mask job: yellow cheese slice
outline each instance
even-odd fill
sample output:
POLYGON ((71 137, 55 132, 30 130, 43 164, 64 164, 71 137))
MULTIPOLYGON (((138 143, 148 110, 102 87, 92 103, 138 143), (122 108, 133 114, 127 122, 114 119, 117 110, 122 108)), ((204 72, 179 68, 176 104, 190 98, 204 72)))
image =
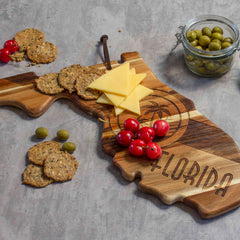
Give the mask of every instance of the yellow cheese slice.
POLYGON ((105 92, 117 94, 123 96, 127 96, 129 91, 129 62, 127 62, 122 64, 118 67, 113 69, 100 77, 91 83, 88 87, 90 88, 99 90, 105 92))
POLYGON ((107 97, 104 93, 100 96, 99 96, 96 102, 98 103, 105 104, 113 105, 113 104, 107 97))
POLYGON ((128 110, 135 113, 139 115, 140 113, 140 108, 138 94, 136 88, 126 97, 126 98, 119 106, 124 109, 128 110))
MULTIPOLYGON (((138 98, 139 102, 141 100, 152 93, 154 91, 150 89, 141 85, 138 85, 135 90, 137 91, 137 93, 139 100, 138 98)), ((116 116, 120 114, 124 111, 124 109, 120 107, 116 107, 116 106, 114 107, 115 113, 116 116)))
POLYGON ((153 90, 146 87, 142 85, 139 85, 136 87, 139 98, 139 102, 141 100, 152 93, 153 93, 153 90))
MULTIPOLYGON (((130 70, 130 74, 129 91, 128 95, 129 94, 134 90, 137 85, 139 85, 146 76, 146 74, 145 73, 139 74, 135 74, 135 68, 133 73, 132 69, 130 70)), ((125 97, 110 93, 105 93, 105 94, 112 103, 116 106, 118 106, 124 101, 125 97)))
POLYGON ((116 116, 122 113, 125 109, 122 109, 124 108, 114 106, 115 114, 116 116))

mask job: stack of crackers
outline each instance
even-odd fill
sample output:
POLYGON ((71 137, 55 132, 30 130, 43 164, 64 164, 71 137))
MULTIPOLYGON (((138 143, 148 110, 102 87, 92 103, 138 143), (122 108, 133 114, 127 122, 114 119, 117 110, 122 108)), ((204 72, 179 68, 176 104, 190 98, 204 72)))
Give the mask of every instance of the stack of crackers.
POLYGON ((45 187, 50 184, 54 182, 62 182, 67 181, 72 179, 76 172, 78 168, 79 164, 74 156, 66 152, 61 150, 61 143, 54 141, 46 141, 41 143, 37 144, 28 150, 28 159, 30 163, 26 168, 23 173, 23 183, 36 187, 45 187))
POLYGON ((78 64, 74 64, 74 65, 61 69, 60 73, 51 73, 45 74, 36 79, 36 83, 37 89, 43 93, 48 94, 56 94, 62 92, 66 90, 70 93, 76 92, 82 98, 86 100, 92 100, 96 99, 100 96, 101 92, 96 90, 90 89, 88 87, 91 83, 105 73, 105 70, 101 70, 94 67, 84 67, 78 64))
POLYGON ((44 33, 41 31, 37 29, 32 28, 28 28, 19 32, 15 35, 14 40, 18 43, 19 49, 19 50, 12 55, 10 57, 12 61, 18 61, 18 62, 23 60, 25 56, 34 64, 39 63, 43 63, 43 64, 52 62, 56 59, 57 55, 57 50, 56 46, 52 43, 44 41, 44 33))

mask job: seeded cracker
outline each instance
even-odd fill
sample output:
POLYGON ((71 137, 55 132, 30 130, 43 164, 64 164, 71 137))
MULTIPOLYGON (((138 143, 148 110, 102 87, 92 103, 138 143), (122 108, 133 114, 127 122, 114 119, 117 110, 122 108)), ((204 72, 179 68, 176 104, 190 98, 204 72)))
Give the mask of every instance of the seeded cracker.
POLYGON ((35 164, 42 165, 43 165, 44 161, 48 155, 54 152, 57 152, 61 150, 61 143, 60 143, 53 141, 47 141, 37 144, 28 150, 28 157, 29 161, 35 164))
POLYGON ((75 88, 75 83, 78 76, 82 74, 85 70, 86 69, 82 66, 78 64, 74 64, 74 65, 67 67, 61 70, 58 77, 58 81, 61 86, 66 89, 71 93, 77 90, 75 88))
POLYGON ((11 61, 22 62, 20 61, 24 60, 24 52, 15 51, 17 52, 13 53, 9 56, 11 60, 11 61))
POLYGON ((43 167, 38 165, 33 164, 29 164, 25 170, 24 169, 23 176, 23 183, 26 184, 36 187, 44 187, 54 182, 53 179, 51 179, 45 176, 44 174, 43 167))
POLYGON ((48 42, 44 42, 39 44, 40 43, 31 44, 27 49, 27 56, 32 62, 37 63, 50 63, 54 61, 56 59, 57 55, 57 50, 56 46, 52 43, 48 42))
POLYGON ((31 45, 32 44, 38 43, 39 44, 44 42, 44 33, 37 29, 32 28, 28 28, 28 29, 23 30, 19 32, 15 35, 14 39, 18 44, 20 53, 21 52, 23 52, 27 50, 27 47, 31 45))
POLYGON ((75 157, 72 155, 66 152, 60 151, 62 152, 57 153, 53 153, 49 155, 46 159, 44 163, 44 174, 48 177, 53 179, 56 181, 61 182, 65 181, 70 180, 72 179, 77 169, 79 164, 75 157))
POLYGON ((85 71, 80 75, 78 76, 76 80, 75 87, 79 96, 86 100, 91 100, 96 99, 100 96, 101 92, 96 90, 90 89, 88 89, 89 84, 91 83, 105 73, 105 70, 101 70, 91 67, 85 67, 85 71))
POLYGON ((38 90, 46 94, 56 94, 61 92, 65 89, 58 84, 58 73, 49 73, 41 76, 37 79, 35 80, 38 90))

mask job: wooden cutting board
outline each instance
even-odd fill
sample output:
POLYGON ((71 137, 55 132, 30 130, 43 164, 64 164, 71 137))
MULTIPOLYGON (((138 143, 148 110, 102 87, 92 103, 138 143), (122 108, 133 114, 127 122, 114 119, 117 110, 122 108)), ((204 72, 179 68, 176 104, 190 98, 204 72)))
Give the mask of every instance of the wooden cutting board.
MULTIPOLYGON (((44 113, 51 105, 55 101, 60 98, 67 98, 89 114, 108 120, 113 123, 104 123, 104 129, 102 135, 102 142, 103 150, 114 158, 113 162, 120 170, 125 179, 132 181, 136 178, 140 178, 139 186, 142 191, 155 195, 166 204, 171 204, 180 201, 197 209, 202 218, 211 218, 232 210, 240 205, 240 152, 233 139, 195 109, 193 102, 162 83, 157 79, 137 52, 121 54, 122 60, 130 62, 131 67, 135 67, 137 73, 146 73, 147 75, 142 84, 154 90, 153 94, 140 101, 142 115, 138 116, 126 111, 115 118, 112 106, 98 104, 94 101, 86 101, 80 98, 75 94, 62 93, 55 96, 44 95, 36 90, 34 80, 37 76, 32 72, 11 77, 0 80, 0 105, 9 105, 19 107, 31 116, 37 117, 44 113), (166 119, 171 126, 167 136, 153 140, 162 147, 163 153, 160 159, 153 161, 143 157, 142 158, 130 156, 127 149, 120 146, 116 143, 116 134, 124 127, 120 124, 128 117, 137 118, 142 126, 151 126, 156 119, 166 119)), ((101 69, 106 67, 102 64, 94 66, 101 69)), ((112 68, 120 64, 112 61, 112 68)))

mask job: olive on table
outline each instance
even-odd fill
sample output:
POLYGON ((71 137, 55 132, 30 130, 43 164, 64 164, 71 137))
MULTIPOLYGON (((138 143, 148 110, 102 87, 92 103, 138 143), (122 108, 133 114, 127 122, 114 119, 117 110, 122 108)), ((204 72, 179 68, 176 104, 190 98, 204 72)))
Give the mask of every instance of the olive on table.
POLYGON ((62 129, 58 131, 57 132, 57 136, 59 140, 64 141, 68 139, 70 135, 69 131, 65 130, 66 129, 62 129))
POLYGON ((221 27, 217 26, 216 26, 212 29, 212 33, 216 33, 214 32, 219 33, 223 34, 223 29, 221 27))
POLYGON ((40 127, 36 129, 35 132, 35 133, 38 138, 42 138, 42 139, 47 137, 48 135, 48 129, 44 127, 40 127))
POLYGON ((207 35, 205 36, 211 37, 212 33, 211 29, 208 27, 204 27, 202 30, 202 35, 207 35))
POLYGON ((211 40, 207 35, 204 35, 200 37, 199 40, 199 44, 203 47, 207 47, 211 40))
POLYGON ((67 151, 69 153, 73 153, 76 149, 76 145, 72 142, 65 142, 62 146, 62 150, 65 151, 67 151))

